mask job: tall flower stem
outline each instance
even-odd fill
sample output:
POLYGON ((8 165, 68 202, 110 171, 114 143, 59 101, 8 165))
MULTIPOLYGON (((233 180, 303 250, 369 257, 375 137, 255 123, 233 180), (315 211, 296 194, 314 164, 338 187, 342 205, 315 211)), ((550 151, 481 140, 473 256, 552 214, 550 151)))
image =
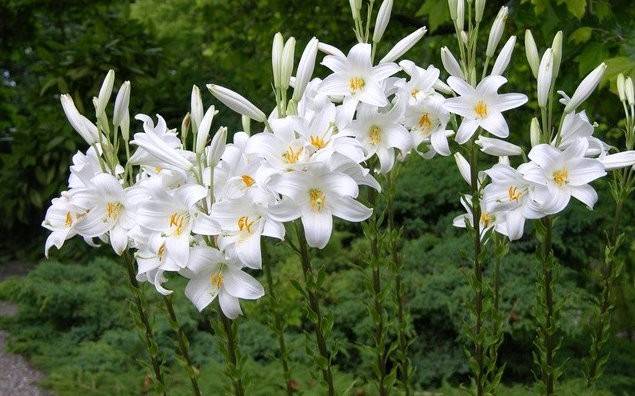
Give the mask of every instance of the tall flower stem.
MULTIPOLYGON (((387 367, 388 354, 386 348, 386 330, 384 300, 384 294, 382 290, 381 277, 381 261, 379 219, 376 210, 367 223, 366 232, 370 245, 370 262, 372 275, 370 281, 371 298, 372 300, 369 308, 374 324, 374 332, 373 336, 375 344, 376 364, 376 368, 375 373, 377 377, 377 383, 379 395, 384 396, 388 394, 386 381, 388 376, 387 367)), ((369 206, 376 209, 377 197, 377 192, 373 189, 369 189, 369 206)))
MULTIPOLYGON (((288 355, 286 346, 285 333, 286 324, 281 311, 278 307, 278 299, 276 295, 276 290, 270 265, 263 265, 268 291, 269 305, 273 321, 273 329, 277 336, 280 352, 280 360, 282 365, 286 394, 289 395, 293 395, 294 391, 292 385, 291 373, 288 362, 288 355)), ((266 242, 263 246, 263 256, 266 256, 266 242)))
POLYGON ((132 300, 137 311, 138 317, 134 321, 143 337, 150 360, 159 391, 162 395, 166 395, 165 385, 161 370, 161 360, 160 353, 154 335, 146 309, 146 303, 138 282, 135 275, 134 260, 127 250, 124 254, 124 260, 126 264, 130 288, 132 295, 132 300))
POLYGON ((189 341, 182 327, 179 323, 172 303, 172 298, 169 296, 163 296, 163 300, 166 311, 168 315, 171 326, 176 336, 178 345, 178 350, 191 382, 193 395, 200 396, 201 392, 199 387, 198 380, 199 371, 193 363, 189 353, 189 341))
POLYGON ((225 340, 224 350, 225 354, 226 376, 231 379, 233 394, 236 396, 244 396, 245 394, 243 383, 242 384, 241 371, 239 365, 239 355, 237 337, 237 325, 230 319, 224 315, 219 306, 218 313, 221 324, 223 336, 225 340))
POLYGON ((408 353, 408 349, 409 341, 408 332, 407 309, 405 305, 405 291, 403 286, 402 259, 399 247, 400 233, 395 227, 394 212, 395 186, 395 177, 398 173, 398 167, 396 167, 391 174, 387 175, 387 182, 386 195, 387 203, 386 207, 388 224, 389 240, 389 246, 394 285, 394 301, 397 311, 397 341, 398 345, 397 362, 399 368, 400 380, 405 396, 411 395, 410 380, 410 371, 408 353))
POLYGON ((539 299, 537 316, 538 318, 538 338, 535 343, 538 350, 536 357, 538 360, 545 395, 554 395, 555 384, 558 370, 555 364, 555 355, 559 342, 556 335, 557 330, 556 321, 556 306, 554 300, 554 261, 552 249, 552 235, 553 219, 550 217, 544 217, 541 221, 541 226, 538 230, 542 244, 539 252, 539 256, 542 266, 542 272, 538 285, 539 291, 538 299, 539 299))
POLYGON ((472 139, 470 150, 470 180, 472 191, 472 199, 471 203, 474 253, 473 271, 474 309, 475 320, 472 337, 474 345, 473 358, 475 363, 473 369, 477 396, 484 396, 486 379, 485 370, 485 358, 483 326, 484 295, 483 280, 483 274, 484 270, 481 258, 481 252, 482 251, 480 221, 481 216, 480 195, 478 177, 478 147, 472 139))
POLYGON ((331 355, 327 346, 325 332, 327 326, 321 311, 318 284, 318 280, 311 266, 311 259, 302 224, 295 224, 299 248, 298 251, 300 256, 305 286, 305 294, 307 301, 307 307, 314 321, 314 330, 319 356, 316 361, 322 372, 323 378, 327 386, 329 396, 334 396, 335 392, 332 371, 331 355))
POLYGON ((621 263, 615 259, 615 255, 623 242, 623 234, 619 234, 620 221, 624 202, 632 192, 631 177, 633 170, 627 169, 614 171, 614 179, 610 189, 615 203, 614 215, 610 229, 606 234, 607 238, 603 264, 601 268, 601 292, 596 313, 594 319, 593 333, 590 351, 586 366, 586 380, 587 386, 593 386, 603 372, 609 354, 604 351, 604 347, 609 338, 611 323, 611 315, 613 308, 614 286, 621 270, 621 263))

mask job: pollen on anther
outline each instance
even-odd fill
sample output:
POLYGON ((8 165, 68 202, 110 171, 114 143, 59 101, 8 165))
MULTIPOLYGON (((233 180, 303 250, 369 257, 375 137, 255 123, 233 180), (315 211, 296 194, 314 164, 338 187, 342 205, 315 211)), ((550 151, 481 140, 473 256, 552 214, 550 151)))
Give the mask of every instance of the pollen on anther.
POLYGON ((477 117, 482 119, 487 117, 488 113, 488 107, 486 103, 481 100, 480 100, 475 104, 474 109, 474 111, 477 116, 477 117))

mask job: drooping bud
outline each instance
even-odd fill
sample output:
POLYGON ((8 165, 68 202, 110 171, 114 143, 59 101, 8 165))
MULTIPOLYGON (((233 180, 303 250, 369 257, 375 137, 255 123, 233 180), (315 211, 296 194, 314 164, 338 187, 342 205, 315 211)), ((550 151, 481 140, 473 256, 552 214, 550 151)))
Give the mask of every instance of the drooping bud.
POLYGON ((95 106, 96 110, 96 114, 98 117, 104 113, 111 96, 114 83, 115 76, 115 72, 111 68, 108 72, 102 83, 97 99, 95 106))
POLYGON ((381 5, 378 12, 374 29, 372 42, 376 43, 380 41, 384 33, 389 22, 393 5, 393 0, 384 0, 381 5))
POLYGON ((551 49, 547 49, 544 54, 540 63, 539 68, 537 82, 537 97, 538 103, 541 108, 545 108, 546 107, 552 80, 553 66, 553 57, 551 49))
POLYGON ((73 100, 69 94, 64 94, 59 97, 66 116, 69 122, 73 128, 89 145, 93 145, 99 141, 99 135, 97 127, 92 122, 82 115, 79 112, 75 106, 73 100))
POLYGON ((251 102, 239 94, 227 88, 218 85, 208 84, 207 87, 212 94, 214 96, 220 101, 235 112, 248 116, 253 119, 260 122, 264 122, 268 119, 265 114, 251 102))
POLYGON ((282 89, 285 90, 289 87, 290 78, 293 72, 294 62, 294 57, 295 45, 296 41, 294 37, 290 37, 287 41, 284 46, 282 56, 281 65, 280 84, 282 89))
POLYGON ((530 30, 527 29, 525 32, 525 46, 526 56, 534 78, 537 78, 540 59, 538 52, 537 47, 532 34, 530 30))
POLYGON ((278 32, 274 36, 272 47, 272 68, 274 83, 274 87, 280 88, 280 83, 282 54, 284 45, 284 40, 282 34, 278 32))
POLYGON ((511 156, 520 155, 522 151, 521 147, 518 146, 501 139, 491 138, 480 136, 474 142, 481 147, 481 151, 487 154, 494 156, 511 156))
POLYGON ((564 111, 566 113, 573 111, 583 102, 587 99, 596 88, 601 80, 602 76, 603 76, 607 66, 604 62, 599 65, 585 77, 575 91, 571 98, 566 105, 564 111))
POLYGON ((387 63, 395 61, 403 55, 409 50, 424 36, 427 31, 426 27, 421 27, 398 42, 379 62, 379 64, 387 63))
POLYGON ((502 75, 506 69, 510 61, 516 41, 516 36, 511 36, 501 50, 497 57, 490 74, 493 75, 502 75))
POLYGON ((495 50, 499 43, 503 33, 508 13, 508 7, 502 6, 494 22, 490 31, 487 45, 486 54, 487 57, 493 57, 495 50))
POLYGON ((530 126, 530 136, 531 146, 533 147, 541 143, 541 131, 538 120, 535 116, 531 121, 530 126))

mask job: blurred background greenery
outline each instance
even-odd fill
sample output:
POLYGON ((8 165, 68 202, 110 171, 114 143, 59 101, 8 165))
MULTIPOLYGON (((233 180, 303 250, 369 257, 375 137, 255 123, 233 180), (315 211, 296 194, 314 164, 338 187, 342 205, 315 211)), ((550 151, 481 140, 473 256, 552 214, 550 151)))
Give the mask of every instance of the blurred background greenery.
MULTIPOLYGON (((89 249, 80 241, 71 241, 49 261, 41 261, 45 234, 40 224, 50 199, 65 187, 71 155, 85 146, 66 121, 59 102, 59 93, 71 92, 81 112, 90 113, 90 102, 108 68, 116 69, 118 82, 132 81, 131 114, 160 112, 174 129, 188 110, 191 85, 217 82, 243 93, 264 109, 272 109, 273 97, 270 82, 270 46, 274 32, 295 36, 301 49, 312 36, 344 49, 355 43, 347 0, 163 0, 112 1, 96 0, 4 0, 0 5, 0 271, 4 268, 33 268, 26 277, 14 277, 0 283, 0 298, 17 302, 21 310, 16 318, 0 318, 0 326, 10 331, 9 348, 28 357, 47 377, 43 385, 58 394, 137 394, 148 391, 149 369, 142 364, 144 349, 128 318, 127 290, 123 268, 107 249, 89 249)), ((469 264, 459 253, 470 248, 464 233, 451 228, 451 219, 459 212, 458 195, 467 189, 449 157, 425 161, 413 155, 403 168, 398 185, 397 220, 404 228, 404 252, 409 306, 415 338, 411 347, 416 388, 453 394, 470 380, 461 335, 469 289, 464 273, 469 264)), ((635 6, 631 0, 516 0, 488 2, 486 20, 491 21, 502 4, 510 8, 506 32, 519 38, 509 73, 509 90, 528 92, 534 89, 524 57, 523 33, 530 28, 543 51, 557 30, 563 30, 565 39, 561 85, 570 94, 581 77, 603 60, 609 65, 605 81, 586 107, 601 139, 622 145, 617 128, 622 109, 613 91, 617 72, 635 75, 635 6)), ((555 252, 561 263, 557 295, 565 302, 560 323, 565 337, 560 355, 567 361, 562 394, 583 394, 582 361, 590 342, 588 326, 594 296, 598 295, 596 268, 603 253, 603 228, 612 210, 606 181, 597 183, 601 201, 592 213, 576 202, 556 222, 555 252)), ((335 317, 335 332, 342 348, 336 359, 339 387, 357 394, 373 394, 370 353, 362 346, 370 339, 371 323, 366 310, 361 268, 367 250, 359 228, 340 224, 333 240, 315 262, 327 268, 326 305, 335 317)), ((530 228, 503 261, 504 307, 509 317, 500 356, 506 365, 501 394, 534 394, 531 350, 535 329, 531 313, 537 264, 534 256, 535 244, 530 228)), ((620 253, 627 262, 619 284, 607 372, 594 394, 635 394, 635 244, 632 239, 635 204, 628 202, 623 221, 628 240, 620 253)), ((278 394, 282 388, 275 336, 268 326, 270 318, 266 299, 244 305, 246 316, 240 320, 240 341, 249 379, 248 394, 278 394)), ((439 64, 439 50, 442 45, 455 46, 445 0, 395 0, 393 16, 379 53, 387 51, 393 42, 423 24, 430 28, 428 35, 408 55, 422 65, 439 64)), ((295 385, 303 394, 321 394, 304 351, 306 326, 299 295, 290 282, 300 276, 298 262, 283 245, 274 245, 264 265, 272 265, 289 326, 288 332, 295 385)), ((175 280, 170 283, 177 291, 177 307, 191 341, 195 360, 201 367, 203 388, 210 394, 220 394, 224 382, 221 357, 207 323, 182 296, 183 285, 175 280)), ((169 327, 158 305, 154 306, 155 322, 174 394, 188 394, 187 379, 175 359, 169 327)), ((528 125, 537 105, 533 102, 511 116, 512 140, 528 143, 528 125)), ((239 117, 222 107, 220 119, 233 131, 239 130, 239 117)), ((155 302, 156 292, 147 287, 148 298, 155 302)))

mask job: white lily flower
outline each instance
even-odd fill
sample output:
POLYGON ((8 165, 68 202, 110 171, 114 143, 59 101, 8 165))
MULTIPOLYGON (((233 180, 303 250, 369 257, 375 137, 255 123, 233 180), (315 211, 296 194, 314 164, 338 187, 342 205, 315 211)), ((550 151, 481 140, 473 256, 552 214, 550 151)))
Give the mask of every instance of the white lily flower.
POLYGON ((192 232, 201 235, 217 235, 220 231, 217 224, 197 207, 197 203, 207 196, 207 189, 201 185, 186 184, 170 192, 163 189, 155 189, 150 191, 151 195, 147 200, 139 205, 136 211, 136 222, 141 226, 149 230, 159 233, 165 237, 165 254, 182 267, 187 264, 190 250, 190 236, 192 232))
POLYGON ((440 95, 434 94, 420 100, 416 104, 407 107, 404 119, 404 125, 410 129, 413 140, 413 146, 416 147, 423 143, 429 143, 433 149, 433 153, 438 153, 445 156, 450 155, 450 151, 446 133, 446 127, 449 120, 449 112, 445 109, 444 104, 445 99, 440 95))
MULTIPOLYGON (((498 212, 499 213, 492 212, 490 208, 487 208, 484 201, 480 201, 480 206, 481 212, 479 220, 480 235, 482 240, 489 230, 493 229, 502 234, 507 235, 504 213, 498 212)), ((460 200, 460 201, 466 212, 458 216, 453 219, 453 226, 460 228, 473 227, 474 222, 472 208, 471 209, 472 195, 463 195, 460 200)))
POLYGON ((329 55, 323 59, 322 64, 334 72, 323 80, 319 90, 324 94, 344 97, 343 103, 345 111, 351 118, 356 109, 359 102, 381 107, 388 105, 388 101, 382 87, 382 81, 399 71, 399 67, 393 63, 387 63, 372 67, 371 61, 371 44, 359 43, 352 47, 346 59, 337 56, 329 55))
POLYGON ((259 270, 262 266, 261 248, 260 241, 262 235, 284 240, 285 230, 283 224, 269 217, 266 207, 256 203, 248 196, 241 197, 216 203, 212 206, 211 217, 219 224, 221 231, 218 237, 218 246, 229 255, 238 259, 242 265, 259 270))
POLYGON ((500 87, 508 81, 502 76, 487 76, 474 88, 461 79, 451 76, 448 80, 449 85, 460 96, 446 99, 445 104, 446 109, 463 117, 462 121, 456 136, 457 143, 462 144, 468 141, 480 127, 498 137, 505 138, 509 136, 509 129, 507 123, 503 117, 501 112, 518 107, 527 102, 527 95, 515 93, 500 94, 496 93, 500 87))
POLYGON ((390 111, 383 112, 375 106, 361 105, 358 111, 357 117, 343 133, 349 133, 357 139, 365 150, 369 159, 372 155, 377 155, 380 164, 379 173, 386 173, 392 169, 395 159, 395 149, 398 149, 403 156, 411 149, 413 144, 412 139, 406 128, 401 125, 402 111, 398 106, 393 107, 390 111))
POLYGON ((165 288, 161 285, 167 280, 163 275, 165 271, 179 271, 182 267, 166 254, 165 237, 152 231, 137 227, 129 233, 130 237, 135 243, 137 250, 134 255, 137 262, 137 272, 136 279, 140 282, 146 281, 154 285, 157 291, 164 295, 168 295, 173 292, 165 288))
POLYGON ((438 80, 440 74, 440 70, 431 65, 426 70, 417 66, 411 61, 407 60, 403 60, 399 64, 402 68, 410 77, 407 83, 403 85, 402 89, 407 97, 409 104, 414 104, 418 100, 434 93, 434 85, 438 80))
POLYGON ((273 132, 265 132, 256 134, 251 136, 248 141, 245 150, 247 154, 254 155, 264 158, 271 167, 279 171, 302 169, 309 160, 311 154, 305 147, 305 141, 296 135, 298 120, 292 117, 287 117, 280 119, 274 119, 270 121, 270 127, 273 132))
POLYGON ((598 159, 604 166, 605 170, 612 170, 622 168, 631 167, 635 165, 635 151, 631 150, 630 151, 626 151, 599 157, 598 159))
POLYGON ((352 222, 362 222, 371 216, 372 210, 355 200, 358 194, 358 185, 351 177, 343 173, 335 173, 328 167, 324 165, 310 167, 306 172, 289 172, 277 175, 271 179, 271 188, 285 197, 280 203, 270 208, 270 216, 277 221, 285 222, 301 218, 307 242, 309 246, 322 249, 326 246, 331 236, 333 225, 333 216, 352 222))
POLYGON ((516 145, 500 139, 486 137, 481 135, 474 142, 481 147, 481 151, 487 154, 495 156, 513 156, 522 154, 522 148, 516 145))
POLYGON ((89 120, 85 116, 81 115, 75 106, 73 100, 69 94, 63 94, 59 97, 66 116, 69 122, 75 131, 79 133, 82 138, 91 146, 99 142, 99 133, 97 127, 89 120))
POLYGON ((189 171, 194 166, 193 162, 192 153, 186 151, 181 149, 181 143, 173 130, 168 130, 164 119, 157 114, 158 122, 155 128, 151 118, 142 114, 138 114, 135 118, 144 122, 144 133, 136 133, 133 140, 129 143, 140 147, 130 158, 131 163, 141 165, 154 167, 159 170, 163 168, 181 171, 189 171))
POLYGON ((393 62, 397 60, 414 46, 418 42, 421 40, 427 31, 427 27, 421 27, 399 41, 395 45, 379 62, 380 65, 384 64, 388 64, 393 62))
MULTIPOLYGON (((562 150, 566 149, 571 144, 577 142, 580 138, 585 139, 588 143, 588 147, 585 156, 601 156, 606 154, 611 147, 599 139, 592 136, 594 129, 593 125, 589 121, 585 112, 584 112, 576 113, 572 112, 565 115, 562 125, 560 135, 560 142, 557 147, 562 150)), ((551 145, 556 146, 555 138, 551 145)))
POLYGON ((587 99, 596 88, 600 81, 607 67, 606 63, 602 63, 598 66, 585 77, 577 88, 565 107, 564 112, 567 113, 574 111, 579 105, 587 99))
POLYGON ((212 94, 214 96, 220 101, 232 110, 240 114, 248 116, 258 122, 265 122, 267 119, 266 115, 251 102, 239 94, 227 88, 217 85, 211 84, 207 84, 207 87, 212 94))
POLYGON ((505 71, 510 61, 516 41, 516 36, 511 36, 501 50, 499 54, 496 59, 491 71, 490 75, 502 75, 505 71))
POLYGON ((189 281, 185 289, 185 294, 200 312, 218 297, 220 306, 223 313, 228 319, 235 319, 242 314, 239 299, 255 300, 264 296, 264 289, 260 283, 250 275, 242 271, 239 264, 232 260, 228 260, 219 250, 209 247, 193 247, 191 257, 186 269, 181 271, 189 281))
POLYGON ((88 211, 76 205, 71 194, 67 192, 63 192, 60 197, 53 199, 51 205, 47 210, 42 225, 45 228, 52 231, 47 238, 45 245, 45 256, 48 257, 49 250, 53 246, 60 250, 65 241, 76 235, 75 225, 84 217, 88 211))
POLYGON ((583 139, 579 139, 562 151, 546 144, 541 144, 533 147, 528 156, 532 161, 520 170, 525 179, 542 187, 536 189, 534 194, 535 198, 542 206, 546 214, 554 214, 563 210, 568 204, 571 196, 579 200, 589 207, 593 207, 598 198, 596 191, 588 183, 607 174, 603 164, 597 160, 584 157, 589 143, 583 139))

